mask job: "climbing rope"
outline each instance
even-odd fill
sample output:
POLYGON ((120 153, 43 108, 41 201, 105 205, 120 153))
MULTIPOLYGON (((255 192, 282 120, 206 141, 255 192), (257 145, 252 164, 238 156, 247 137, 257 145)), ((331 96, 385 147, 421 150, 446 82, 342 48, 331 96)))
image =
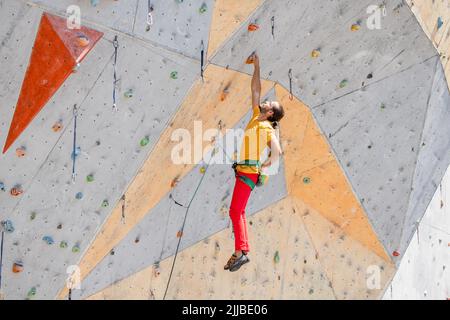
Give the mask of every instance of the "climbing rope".
POLYGON ((73 141, 72 160, 72 180, 73 184, 75 182, 76 162, 77 153, 76 146, 77 129, 77 125, 78 111, 76 103, 73 108, 74 125, 73 136, 73 141))
POLYGON ((152 3, 151 5, 151 0, 148 0, 148 8, 147 23, 146 32, 150 31, 151 27, 153 24, 153 14, 152 14, 154 10, 152 3))
POLYGON ((1 235, 0 252, 0 291, 2 287, 2 274, 3 256, 3 251, 4 235, 4 231, 2 231, 1 235))
POLYGON ((204 43, 202 39, 201 44, 201 76, 203 82, 204 80, 204 43))
POLYGON ((293 98, 293 94, 292 85, 292 69, 289 69, 288 75, 289 77, 289 94, 290 92, 289 98, 292 102, 293 98))
POLYGON ((175 201, 170 194, 170 198, 173 199, 176 204, 182 207, 186 208, 185 216, 183 222, 182 226, 179 232, 179 238, 176 249, 171 269, 163 298, 163 300, 165 300, 167 293, 171 280, 173 274, 174 268, 179 251, 180 244, 183 236, 184 234, 183 230, 184 232, 185 225, 190 208, 192 203, 195 198, 202 183, 206 174, 208 168, 213 157, 214 156, 211 156, 207 164, 200 180, 194 192, 194 193, 187 206, 183 206, 183 205, 175 201))
MULTIPOLYGON (((186 206, 186 211, 182 226, 180 230, 180 236, 177 245, 176 250, 169 277, 166 287, 164 295, 163 300, 165 300, 167 293, 171 280, 173 274, 174 268, 179 251, 180 244, 183 236, 184 234, 184 229, 188 214, 192 203, 197 194, 198 191, 201 185, 206 174, 203 174, 191 199, 187 207, 186 206)), ((207 170, 210 162, 207 163, 206 170, 207 170)), ((211 156, 210 161, 212 158, 211 156)))
POLYGON ((114 71, 113 94, 113 109, 116 110, 117 110, 116 98, 117 80, 117 75, 116 68, 117 64, 118 48, 118 39, 117 35, 116 35, 113 42, 114 50, 114 61, 113 68, 114 66, 114 71))

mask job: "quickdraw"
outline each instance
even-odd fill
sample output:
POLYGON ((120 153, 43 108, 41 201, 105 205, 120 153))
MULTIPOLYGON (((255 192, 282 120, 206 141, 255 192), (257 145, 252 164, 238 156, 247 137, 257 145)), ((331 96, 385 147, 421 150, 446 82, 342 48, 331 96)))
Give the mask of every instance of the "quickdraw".
POLYGON ((202 39, 201 44, 201 77, 204 82, 204 43, 202 39))
POLYGON ((148 8, 147 23, 146 32, 150 31, 151 27, 153 24, 153 14, 152 14, 154 10, 152 3, 151 5, 151 0, 148 0, 148 8))
POLYGON ((292 102, 293 98, 292 81, 292 69, 289 69, 288 75, 289 77, 289 98, 292 102))
POLYGON ((116 35, 113 42, 114 50, 114 62, 113 66, 114 70, 114 73, 113 78, 114 76, 113 85, 113 109, 116 110, 117 110, 116 98, 117 82, 117 74, 116 70, 118 53, 118 39, 117 35, 116 35))
POLYGON ((77 123, 78 111, 76 103, 73 108, 74 126, 73 137, 73 141, 72 164, 72 181, 74 184, 75 180, 76 158, 77 156, 76 151, 76 147, 77 127, 77 123))

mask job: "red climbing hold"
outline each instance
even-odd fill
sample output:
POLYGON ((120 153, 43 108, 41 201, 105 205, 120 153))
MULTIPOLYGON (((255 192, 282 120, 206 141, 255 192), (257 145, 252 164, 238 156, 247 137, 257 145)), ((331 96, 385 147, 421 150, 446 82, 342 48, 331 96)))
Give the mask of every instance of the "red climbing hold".
POLYGON ((400 256, 400 253, 396 251, 394 251, 393 254, 393 256, 397 257, 400 256))
POLYGON ((78 30, 67 29, 66 19, 48 14, 44 13, 41 19, 40 24, 32 51, 28 68, 25 75, 15 111, 3 151, 4 154, 64 82, 70 75, 77 64, 80 63, 101 37, 103 33, 84 27, 78 30), (83 35, 81 39, 79 35, 83 35))
POLYGON ((253 24, 253 23, 248 26, 248 31, 251 32, 255 31, 259 29, 259 26, 257 24, 253 24))

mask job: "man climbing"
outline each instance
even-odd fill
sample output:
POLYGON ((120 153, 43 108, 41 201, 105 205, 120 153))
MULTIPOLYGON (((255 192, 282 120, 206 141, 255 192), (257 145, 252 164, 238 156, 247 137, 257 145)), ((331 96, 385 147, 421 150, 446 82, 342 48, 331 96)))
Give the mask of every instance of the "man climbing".
POLYGON ((255 185, 259 185, 264 183, 264 178, 268 178, 264 174, 265 169, 277 161, 282 152, 279 142, 275 134, 275 130, 278 126, 278 122, 283 118, 284 114, 283 108, 277 101, 266 101, 260 103, 261 87, 259 57, 254 53, 247 59, 247 63, 254 65, 254 71, 251 83, 253 116, 245 129, 244 140, 241 147, 240 162, 233 165, 236 175, 235 185, 232 197, 229 213, 233 226, 235 241, 235 251, 223 269, 233 272, 238 270, 241 266, 250 261, 248 257, 249 245, 245 212, 245 208, 250 195, 255 185), (270 148, 269 158, 263 163, 260 162, 261 154, 264 150, 266 146, 270 148))

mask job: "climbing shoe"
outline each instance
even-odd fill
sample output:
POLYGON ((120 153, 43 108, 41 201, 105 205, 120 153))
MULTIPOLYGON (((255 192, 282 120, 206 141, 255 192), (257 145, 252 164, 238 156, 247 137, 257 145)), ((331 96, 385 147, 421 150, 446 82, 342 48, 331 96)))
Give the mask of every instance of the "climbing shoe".
POLYGON ((250 260, 246 254, 242 254, 242 256, 238 258, 235 258, 233 262, 230 264, 229 269, 230 272, 234 272, 240 269, 241 266, 249 262, 250 262, 250 260))
POLYGON ((230 258, 227 263, 224 267, 224 270, 228 270, 230 267, 234 262, 237 258, 237 257, 234 253, 230 258))

